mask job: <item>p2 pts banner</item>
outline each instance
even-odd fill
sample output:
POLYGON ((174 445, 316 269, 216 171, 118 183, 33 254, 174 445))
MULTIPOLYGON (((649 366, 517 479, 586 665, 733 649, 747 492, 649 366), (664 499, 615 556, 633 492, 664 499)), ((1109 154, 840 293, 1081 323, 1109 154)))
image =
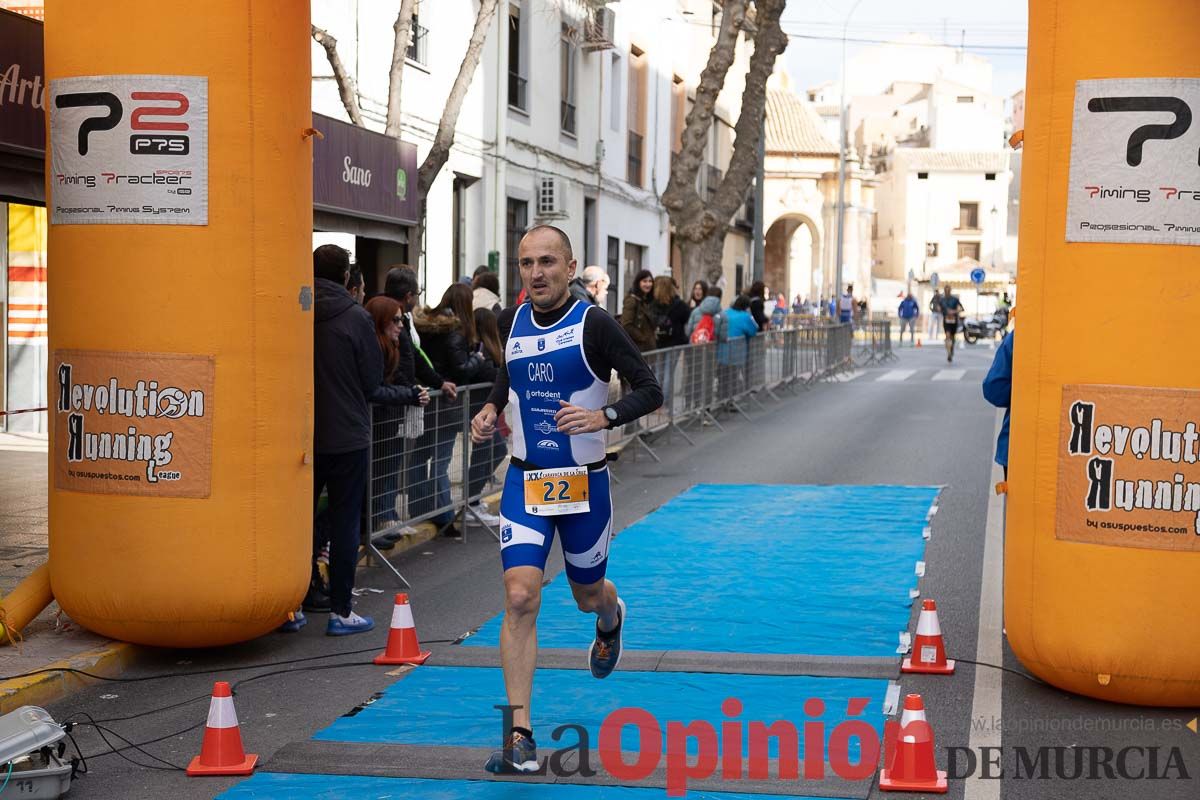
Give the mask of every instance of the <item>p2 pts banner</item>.
POLYGON ((119 75, 66 78, 50 81, 49 115, 51 132, 50 214, 52 224, 151 224, 206 225, 208 192, 207 137, 208 133, 207 78, 190 76, 119 75))
POLYGON ((1200 245, 1200 79, 1192 78, 1078 80, 1073 117, 1066 241, 1071 242, 1096 242, 1200 245))
POLYGON ((1059 446, 1056 538, 1105 545, 1200 552, 1200 391, 1192 390, 1093 385, 1066 385, 1063 389, 1061 426, 1059 446))

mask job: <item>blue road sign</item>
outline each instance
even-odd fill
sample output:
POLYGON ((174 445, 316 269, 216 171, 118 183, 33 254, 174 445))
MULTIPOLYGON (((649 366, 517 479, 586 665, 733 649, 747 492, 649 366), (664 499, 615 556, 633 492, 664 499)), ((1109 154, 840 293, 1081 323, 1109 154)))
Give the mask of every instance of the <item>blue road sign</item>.
POLYGON ((986 275, 985 270, 977 267, 971 271, 970 276, 972 282, 977 285, 984 283, 986 275))

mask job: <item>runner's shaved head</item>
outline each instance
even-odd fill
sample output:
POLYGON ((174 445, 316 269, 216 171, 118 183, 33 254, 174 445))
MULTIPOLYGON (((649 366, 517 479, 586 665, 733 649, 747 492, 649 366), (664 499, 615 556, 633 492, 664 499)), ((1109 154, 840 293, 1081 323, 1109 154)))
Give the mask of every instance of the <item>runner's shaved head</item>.
POLYGON ((555 226, 547 224, 539 224, 528 229, 524 235, 524 238, 542 231, 553 232, 559 239, 564 261, 568 263, 573 260, 573 249, 568 235, 561 229, 555 226))

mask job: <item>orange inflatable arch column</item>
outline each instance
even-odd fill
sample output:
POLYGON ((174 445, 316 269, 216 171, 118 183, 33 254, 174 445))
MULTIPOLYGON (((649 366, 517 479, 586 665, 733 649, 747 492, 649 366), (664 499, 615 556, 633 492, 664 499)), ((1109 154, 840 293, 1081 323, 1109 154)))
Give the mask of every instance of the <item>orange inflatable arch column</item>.
POLYGON ((1165 0, 1032 0, 1021 201, 1018 322, 1015 338, 1012 431, 1005 558, 1005 621, 1010 644, 1026 668, 1058 687, 1093 697, 1130 704, 1200 706, 1200 616, 1195 609, 1200 577, 1200 271, 1200 47, 1200 3, 1165 0))
POLYGON ((213 0, 203 3, 147 3, 119 0, 101 4, 46 0, 45 45, 49 125, 48 174, 51 375, 50 578, 54 595, 68 615, 95 632, 131 642, 165 646, 208 646, 247 640, 276 627, 300 601, 309 576, 311 516, 311 146, 303 132, 311 126, 309 4, 269 0, 213 0))

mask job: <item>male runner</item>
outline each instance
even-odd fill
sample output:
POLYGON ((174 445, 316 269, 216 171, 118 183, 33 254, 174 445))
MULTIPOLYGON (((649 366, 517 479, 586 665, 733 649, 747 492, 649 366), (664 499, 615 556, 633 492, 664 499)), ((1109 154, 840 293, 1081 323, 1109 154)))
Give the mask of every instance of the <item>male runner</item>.
POLYGON ((589 667, 594 677, 605 678, 618 666, 626 608, 613 583, 605 578, 612 519, 604 430, 626 424, 659 408, 663 399, 661 387, 632 341, 613 317, 571 297, 568 287, 577 267, 568 236, 554 226, 538 225, 526 232, 518 248, 519 271, 531 302, 502 310, 498 322, 506 356, 487 402, 472 422, 472 440, 483 443, 491 437, 499 412, 511 404, 512 454, 501 499, 501 549, 507 607, 501 633, 501 658, 509 704, 513 707, 513 726, 501 749, 492 754, 485 767, 491 773, 537 771, 538 765, 530 712, 531 691, 537 656, 536 627, 544 570, 556 531, 560 535, 567 576, 579 610, 597 615, 596 634, 589 652, 589 667), (632 388, 620 401, 607 406, 610 373, 615 370, 632 388))
POLYGON ((955 338, 963 312, 963 307, 958 297, 952 294, 951 287, 947 285, 941 298, 941 304, 943 319, 943 326, 946 338, 947 361, 952 363, 955 347, 955 338))

